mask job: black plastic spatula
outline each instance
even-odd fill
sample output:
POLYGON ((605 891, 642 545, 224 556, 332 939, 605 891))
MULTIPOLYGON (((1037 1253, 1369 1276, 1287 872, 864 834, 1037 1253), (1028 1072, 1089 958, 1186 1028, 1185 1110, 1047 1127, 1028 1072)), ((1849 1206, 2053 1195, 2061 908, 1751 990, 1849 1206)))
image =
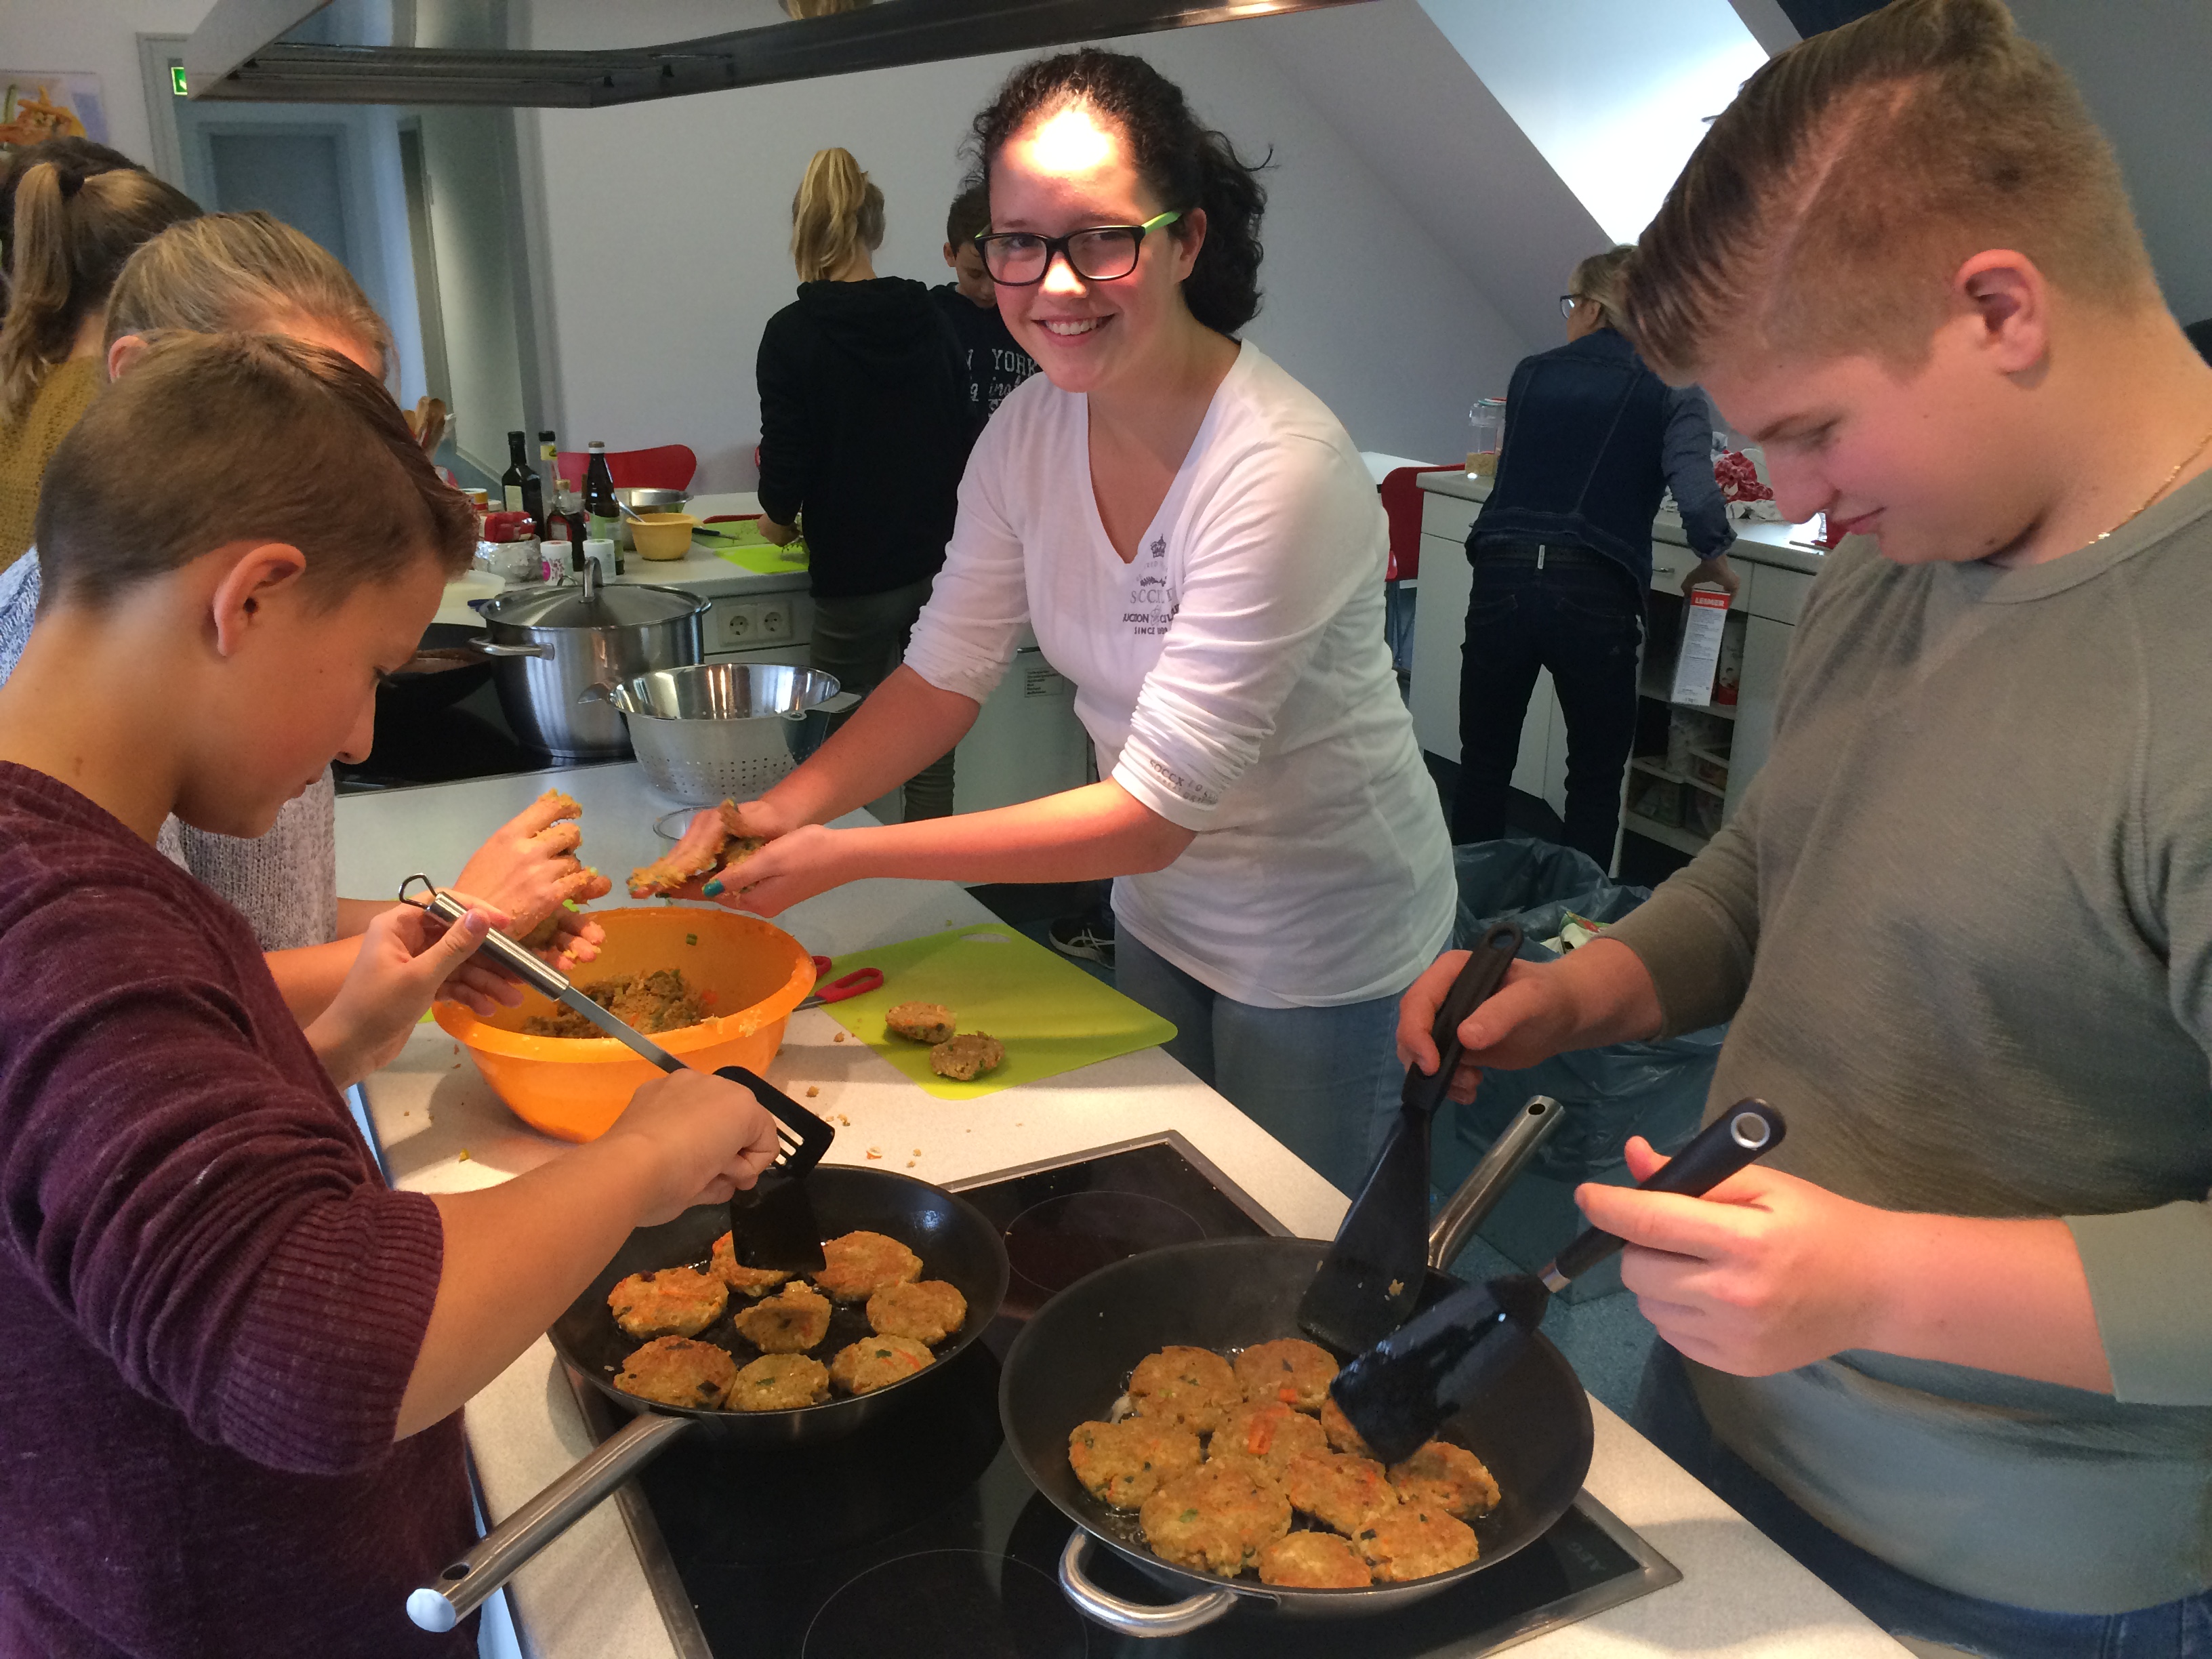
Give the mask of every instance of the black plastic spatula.
MULTIPOLYGON (((825 1266, 820 1226, 802 1182, 834 1141, 835 1127, 746 1068, 727 1066, 714 1073, 749 1088, 761 1105, 778 1120, 779 1158, 760 1177, 754 1190, 733 1194, 731 1203, 732 1253, 740 1265, 800 1273, 816 1273, 825 1266)), ((576 989, 566 977, 519 943, 494 931, 477 951, 489 956, 526 983, 579 1013, 665 1073, 690 1069, 684 1062, 576 989)), ((456 926, 466 914, 466 907, 451 895, 433 890, 420 903, 428 915, 456 926)), ((419 874, 401 885, 403 902, 416 882, 431 884, 419 874)))
POLYGON ((1433 1075, 1408 1066, 1401 1095, 1401 1108, 1371 1171, 1300 1303, 1297 1322, 1318 1340, 1341 1352, 1363 1352, 1410 1316, 1426 1275, 1431 1200, 1431 1124, 1463 1051, 1457 1032, 1464 1019, 1499 986, 1522 940, 1519 927, 1509 922, 1493 926, 1475 947, 1444 999, 1431 1030, 1440 1061, 1433 1075))
MULTIPOLYGON (((1411 1455, 1454 1415, 1482 1397, 1517 1358, 1548 1309, 1552 1294, 1623 1247, 1620 1237, 1591 1227, 1579 1235, 1538 1275, 1514 1274, 1467 1287, 1444 1297, 1362 1353, 1340 1371, 1330 1389, 1345 1415, 1380 1461, 1394 1463, 1411 1455)), ((1786 1128, 1781 1116, 1763 1101, 1747 1098, 1705 1128, 1639 1188, 1698 1197, 1781 1143, 1786 1128)))

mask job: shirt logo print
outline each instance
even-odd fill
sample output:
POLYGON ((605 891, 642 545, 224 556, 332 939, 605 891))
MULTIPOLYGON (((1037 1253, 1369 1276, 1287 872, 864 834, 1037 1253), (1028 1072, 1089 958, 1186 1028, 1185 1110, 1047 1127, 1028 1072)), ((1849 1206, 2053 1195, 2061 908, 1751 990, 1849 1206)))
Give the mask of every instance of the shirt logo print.
POLYGON ((1127 592, 1128 608, 1121 619, 1134 636, 1143 637, 1164 634, 1179 610, 1178 597, 1166 571, 1167 544, 1164 537, 1157 537, 1146 546, 1134 580, 1127 592))

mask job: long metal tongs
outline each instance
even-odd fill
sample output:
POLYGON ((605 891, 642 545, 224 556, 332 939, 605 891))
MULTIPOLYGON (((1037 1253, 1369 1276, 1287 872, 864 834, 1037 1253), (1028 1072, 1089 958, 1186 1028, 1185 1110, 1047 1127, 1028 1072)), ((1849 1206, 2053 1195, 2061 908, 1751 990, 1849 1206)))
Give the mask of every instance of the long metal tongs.
POLYGON ((1458 1029, 1469 1014, 1499 987, 1522 943, 1522 931, 1511 922, 1492 926, 1473 951, 1444 999, 1431 1030, 1440 1060, 1432 1075, 1409 1066, 1403 1085, 1401 1110, 1364 1188, 1348 1212, 1297 1309, 1299 1325, 1323 1344, 1356 1354, 1370 1347, 1412 1316, 1425 1278, 1431 1205, 1431 1134, 1433 1115, 1443 1099, 1462 1051, 1458 1029))
MULTIPOLYGON (((735 1066, 719 1068, 714 1074, 744 1085, 778 1121, 779 1159, 761 1175, 753 1190, 734 1194, 731 1200, 732 1249, 743 1265, 798 1273, 818 1272, 824 1265, 821 1229, 802 1182, 835 1140, 835 1127, 750 1070, 735 1066)), ((582 1016, 666 1073, 692 1068, 580 991, 562 974, 520 944, 495 930, 477 950, 534 988, 582 1016)), ((419 873, 403 882, 398 896, 449 926, 459 925, 468 908, 419 873), (418 882, 427 891, 422 898, 409 896, 418 882)))

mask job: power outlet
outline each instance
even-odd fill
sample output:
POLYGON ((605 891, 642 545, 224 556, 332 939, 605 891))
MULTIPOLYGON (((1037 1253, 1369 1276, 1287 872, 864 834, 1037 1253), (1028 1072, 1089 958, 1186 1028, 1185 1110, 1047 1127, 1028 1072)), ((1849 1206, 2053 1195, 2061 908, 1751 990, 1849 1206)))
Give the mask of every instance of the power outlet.
POLYGON ((792 611, 788 602, 764 602, 758 609, 758 635, 765 642, 780 642, 791 639, 793 629, 792 611))
POLYGON ((740 648, 752 645, 763 636, 761 617, 756 606, 742 602, 720 601, 714 607, 719 623, 720 642, 726 647, 740 648))

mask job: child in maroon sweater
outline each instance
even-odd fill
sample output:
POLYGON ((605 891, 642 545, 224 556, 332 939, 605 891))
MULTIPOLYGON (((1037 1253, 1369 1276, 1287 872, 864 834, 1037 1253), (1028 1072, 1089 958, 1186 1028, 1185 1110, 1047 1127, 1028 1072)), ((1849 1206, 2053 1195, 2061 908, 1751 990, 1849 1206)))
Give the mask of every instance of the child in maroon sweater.
POLYGON ((414 1631, 403 1603, 472 1536, 457 1407, 534 1340, 635 1227, 748 1185, 775 1152, 773 1123, 743 1089, 696 1073, 648 1084, 609 1135, 494 1190, 434 1197, 388 1191, 332 1084, 395 1053, 448 971, 505 918, 481 907, 447 934, 406 908, 380 917, 327 1015, 340 1039, 317 1056, 284 1004, 241 917, 152 848, 163 817, 252 836, 334 757, 367 750, 377 680, 407 660, 471 539, 466 506, 428 467, 383 388, 334 353, 262 337, 169 339, 99 402, 53 459, 37 526, 46 605, 19 668, 0 692, 0 1655, 467 1655, 472 1637, 414 1631))

